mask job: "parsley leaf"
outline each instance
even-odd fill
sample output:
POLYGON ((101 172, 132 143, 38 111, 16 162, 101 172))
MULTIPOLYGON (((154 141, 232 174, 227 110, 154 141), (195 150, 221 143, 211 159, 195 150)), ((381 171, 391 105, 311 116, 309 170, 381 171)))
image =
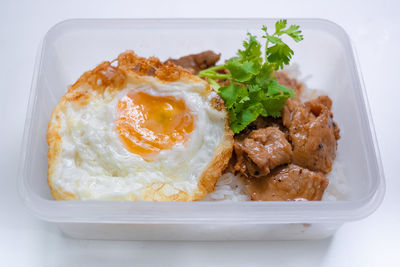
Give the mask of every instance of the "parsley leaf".
POLYGON ((217 66, 201 71, 198 76, 208 78, 210 86, 214 88, 224 101, 231 124, 230 125, 234 133, 238 133, 244 129, 259 116, 265 116, 279 117, 287 99, 294 96, 293 90, 279 84, 274 75, 274 71, 282 69, 284 65, 288 65, 294 53, 292 49, 282 40, 283 35, 292 38, 296 43, 304 39, 299 26, 293 25, 287 26, 287 20, 278 20, 275 25, 275 33, 269 34, 266 26, 261 27, 265 34, 262 38, 266 38, 265 52, 263 56, 260 44, 255 36, 249 33, 248 38, 243 43, 243 50, 239 49, 236 56, 231 58, 223 65, 217 66), (220 86, 217 81, 228 81, 229 85, 220 86), (225 68, 229 73, 223 73, 217 72, 225 68))
POLYGON ((244 61, 243 63, 236 61, 231 60, 233 61, 226 61, 228 62, 224 65, 230 72, 232 76, 232 80, 239 82, 244 82, 248 81, 255 75, 259 72, 260 67, 256 65, 255 64, 254 62, 250 61, 244 61))
POLYGON ((254 104, 249 106, 242 110, 236 114, 236 120, 231 123, 231 127, 234 133, 238 133, 247 127, 247 125, 256 120, 257 118, 261 113, 263 109, 263 105, 260 103, 256 103, 254 104))
POLYGON ((273 64, 263 64, 258 75, 254 77, 253 81, 250 83, 257 85, 266 90, 271 81, 275 79, 274 74, 274 69, 272 65, 273 64))
MULTIPOLYGON (((287 22, 287 20, 280 20, 276 22, 275 26, 276 32, 280 32, 282 29, 286 28, 287 22)), ((265 28, 266 30, 266 27, 265 28)))
POLYGON ((294 41, 298 42, 302 40, 303 40, 303 36, 301 35, 301 31, 299 29, 300 27, 295 25, 291 25, 288 29, 281 31, 279 31, 278 35, 286 34, 291 37, 294 41))
POLYGON ((238 102, 245 97, 248 96, 248 92, 245 86, 239 85, 238 85, 231 83, 230 85, 224 86, 219 88, 219 93, 221 97, 222 97, 225 103, 225 107, 228 109, 232 108, 233 105, 237 102, 238 102))
POLYGON ((293 50, 289 49, 291 48, 284 43, 282 42, 268 48, 266 54, 267 58, 270 63, 275 63, 276 65, 275 69, 277 70, 283 68, 283 65, 288 65, 293 54, 294 54, 293 50))
POLYGON ((292 98, 294 97, 294 93, 293 90, 288 88, 284 86, 279 84, 276 80, 272 80, 268 88, 267 96, 272 97, 283 96, 287 96, 292 98))
POLYGON ((263 60, 261 54, 262 56, 261 49, 261 45, 257 40, 256 36, 252 35, 253 34, 248 33, 249 40, 247 42, 246 40, 243 42, 244 50, 238 50, 238 57, 236 57, 240 62, 247 61, 252 61, 255 63, 261 64, 263 60))
POLYGON ((292 49, 282 40, 281 36, 286 35, 292 38, 296 43, 304 39, 301 33, 300 27, 296 25, 292 25, 286 28, 287 24, 287 20, 281 20, 275 23, 275 33, 271 35, 267 32, 267 27, 264 26, 262 29, 266 34, 262 37, 267 39, 265 55, 269 62, 275 64, 275 70, 282 69, 284 65, 289 65, 290 60, 294 53, 292 49), (269 46, 269 43, 275 44, 273 46, 269 46))
POLYGON ((288 98, 283 96, 278 96, 274 97, 270 97, 263 100, 262 104, 263 104, 267 114, 267 116, 271 116, 277 118, 277 117, 281 117, 281 112, 288 98))

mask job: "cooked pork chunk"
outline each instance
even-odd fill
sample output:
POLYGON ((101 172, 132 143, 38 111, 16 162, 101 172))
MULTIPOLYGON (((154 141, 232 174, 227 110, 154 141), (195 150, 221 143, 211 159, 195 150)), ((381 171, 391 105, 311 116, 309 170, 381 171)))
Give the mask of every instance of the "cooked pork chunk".
POLYGON ((304 168, 291 164, 290 165, 278 168, 272 171, 268 176, 257 179, 249 179, 246 187, 252 200, 260 201, 283 201, 300 199, 304 199, 312 201, 321 200, 323 194, 329 182, 322 173, 314 172, 304 168))
POLYGON ((236 156, 236 163, 234 167, 235 171, 240 173, 247 177, 259 177, 267 175, 271 169, 283 164, 289 163, 291 159, 291 146, 285 137, 285 134, 276 127, 269 127, 252 131, 246 138, 240 141, 236 140, 234 145, 234 149, 236 156))
POLYGON ((197 74, 202 70, 215 66, 216 62, 220 59, 220 54, 217 54, 210 50, 195 54, 193 54, 181 57, 182 58, 176 59, 169 59, 165 62, 171 62, 184 68, 188 70, 193 74, 197 74))
POLYGON ((314 100, 303 103, 292 99, 288 99, 287 103, 282 113, 283 123, 289 130, 289 138, 293 147, 293 154, 292 161, 296 164, 314 171, 321 171, 325 173, 331 172, 333 160, 335 159, 337 144, 336 140, 340 138, 339 133, 339 129, 332 118, 333 116, 330 110, 332 103, 329 97, 325 96, 321 96, 314 100))

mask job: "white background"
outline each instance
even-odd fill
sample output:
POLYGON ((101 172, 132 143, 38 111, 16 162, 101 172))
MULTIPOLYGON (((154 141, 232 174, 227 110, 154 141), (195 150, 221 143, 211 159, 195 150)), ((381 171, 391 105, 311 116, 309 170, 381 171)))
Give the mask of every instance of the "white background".
POLYGON ((52 1, 1 1, 0 3, 0 121, 0 165, 2 174, 0 180, 0 266, 168 266, 268 266, 400 266, 400 178, 398 173, 400 142, 400 121, 398 113, 400 93, 399 81, 400 41, 400 1, 284 1, 280 0, 264 1, 232 1, 204 0, 193 2, 187 1, 123 1, 101 0, 92 1, 72 0, 62 2, 52 1), (54 225, 40 221, 29 214, 18 197, 16 182, 18 157, 36 52, 39 42, 49 28, 59 21, 70 18, 148 18, 176 17, 316 17, 329 19, 339 24, 349 33, 357 49, 375 124, 387 183, 387 192, 382 205, 374 214, 363 220, 346 224, 331 238, 319 241, 271 242, 132 242, 76 240, 64 237, 54 225))

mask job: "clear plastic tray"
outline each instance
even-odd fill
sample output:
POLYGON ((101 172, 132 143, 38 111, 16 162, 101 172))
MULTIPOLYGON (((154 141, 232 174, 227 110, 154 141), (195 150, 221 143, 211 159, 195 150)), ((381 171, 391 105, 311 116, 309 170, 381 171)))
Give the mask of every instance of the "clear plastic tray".
POLYGON ((104 239, 210 240, 291 239, 303 239, 322 238, 333 234, 342 223, 363 218, 372 213, 382 201, 385 186, 378 148, 360 71, 355 58, 355 53, 348 36, 341 27, 329 21, 318 19, 290 19, 289 23, 301 25, 305 39, 300 44, 293 44, 295 53, 293 60, 298 65, 303 77, 307 77, 307 87, 323 90, 333 99, 335 119, 341 128, 341 137, 338 148, 344 165, 345 176, 351 191, 350 197, 343 201, 299 202, 182 202, 178 203, 69 201, 56 201, 52 199, 46 182, 47 168, 47 156, 46 131, 51 112, 67 89, 83 72, 92 68, 104 60, 112 60, 121 52, 131 49, 143 56, 156 56, 162 59, 176 57, 209 49, 221 52, 224 60, 234 55, 248 32, 259 34, 262 25, 273 26, 277 19, 194 19, 186 20, 140 19, 90 19, 64 21, 51 28, 44 39, 37 58, 26 121, 22 148, 19 181, 20 194, 30 210, 41 219, 57 223, 66 234, 79 238, 104 239))

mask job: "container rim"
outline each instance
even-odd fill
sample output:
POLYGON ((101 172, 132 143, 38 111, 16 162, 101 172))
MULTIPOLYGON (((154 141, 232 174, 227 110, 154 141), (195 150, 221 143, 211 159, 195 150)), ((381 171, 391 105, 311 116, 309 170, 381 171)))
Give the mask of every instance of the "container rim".
POLYGON ((187 18, 183 19, 177 18, 132 19, 128 18, 108 19, 70 19, 59 22, 49 29, 38 49, 32 81, 24 129, 23 139, 20 151, 18 182, 19 193, 24 203, 34 215, 46 221, 54 222, 85 223, 96 223, 165 224, 231 223, 253 224, 268 223, 296 223, 341 222, 361 219, 371 214, 378 208, 382 201, 385 193, 385 182, 381 159, 368 100, 355 48, 348 35, 341 26, 329 20, 318 18, 288 18, 288 20, 300 23, 308 22, 324 24, 337 33, 341 35, 352 54, 351 65, 357 71, 353 74, 361 87, 360 97, 363 103, 362 107, 366 112, 365 123, 370 130, 367 139, 372 143, 373 163, 377 176, 375 189, 370 191, 368 195, 356 200, 320 202, 136 202, 92 201, 58 201, 45 199, 30 191, 25 178, 28 174, 29 156, 26 149, 30 146, 29 132, 33 128, 32 116, 36 101, 38 86, 38 75, 43 63, 44 45, 52 34, 56 34, 59 27, 67 27, 71 24, 80 23, 89 24, 127 22, 137 23, 142 22, 160 24, 167 22, 171 22, 184 24, 197 22, 210 23, 217 21, 228 23, 253 22, 280 19, 278 18, 187 18), (223 208, 226 212, 222 213, 215 210, 216 206, 223 208), (87 208, 91 208, 91 214, 87 214, 87 208), (47 214, 50 209, 53 215, 47 214), (244 219, 242 213, 247 212, 244 219), (108 213, 104 214, 105 208, 108 213))

